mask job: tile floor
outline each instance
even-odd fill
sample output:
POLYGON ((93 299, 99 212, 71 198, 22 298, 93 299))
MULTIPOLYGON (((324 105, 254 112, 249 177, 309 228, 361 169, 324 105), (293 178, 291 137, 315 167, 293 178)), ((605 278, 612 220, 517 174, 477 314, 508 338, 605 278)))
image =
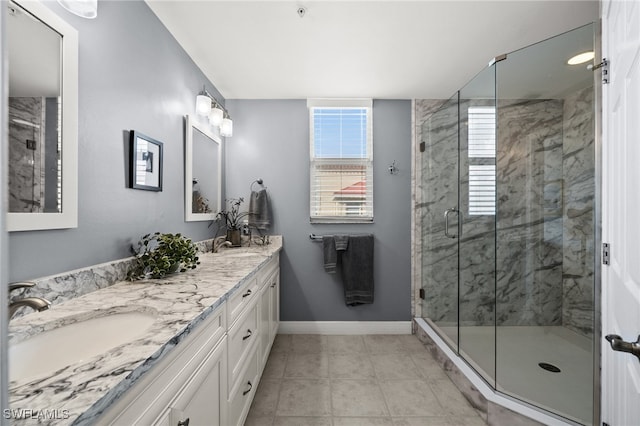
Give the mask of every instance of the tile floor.
POLYGON ((418 339, 411 335, 361 335, 357 336, 277 335, 247 419, 245 426, 415 426, 483 426, 486 424, 457 389, 418 339))

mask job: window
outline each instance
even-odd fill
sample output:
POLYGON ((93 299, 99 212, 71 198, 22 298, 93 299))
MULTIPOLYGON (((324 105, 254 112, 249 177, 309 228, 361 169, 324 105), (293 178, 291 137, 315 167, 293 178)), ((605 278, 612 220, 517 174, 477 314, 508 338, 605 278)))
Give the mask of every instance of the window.
POLYGON ((311 222, 319 223, 342 222, 373 222, 373 167, 371 119, 372 100, 308 100, 310 115, 310 216, 311 222))
POLYGON ((468 146, 469 168, 469 215, 495 215, 496 207, 495 195, 496 191, 496 135, 495 131, 496 123, 496 113, 495 107, 468 107, 468 146))

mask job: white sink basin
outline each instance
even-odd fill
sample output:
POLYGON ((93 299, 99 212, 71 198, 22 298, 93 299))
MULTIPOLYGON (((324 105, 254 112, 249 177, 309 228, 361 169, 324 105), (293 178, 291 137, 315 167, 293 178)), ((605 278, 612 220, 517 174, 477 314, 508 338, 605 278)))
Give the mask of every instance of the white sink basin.
POLYGON ((122 344, 132 341, 142 336, 147 329, 155 322, 156 314, 141 312, 127 312, 125 313, 113 313, 105 316, 95 317, 57 328, 42 332, 27 339, 9 346, 9 376, 11 381, 21 380, 41 375, 90 358, 122 344))

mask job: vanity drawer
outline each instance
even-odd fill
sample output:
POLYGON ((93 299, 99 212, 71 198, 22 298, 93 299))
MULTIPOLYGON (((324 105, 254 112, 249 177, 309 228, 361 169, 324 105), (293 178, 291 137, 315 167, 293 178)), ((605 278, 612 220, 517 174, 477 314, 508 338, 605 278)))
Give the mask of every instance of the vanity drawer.
POLYGON ((268 282, 269 278, 279 266, 279 254, 275 254, 272 258, 266 265, 262 266, 258 274, 258 286, 261 288, 268 282))
POLYGON ((258 289, 256 277, 252 277, 236 291, 231 295, 227 302, 227 323, 228 327, 232 327, 245 308, 253 303, 257 298, 258 289))
POLYGON ((258 311, 257 303, 255 304, 239 318, 237 322, 228 332, 228 381, 229 389, 233 388, 249 355, 249 351, 255 346, 254 342, 259 340, 258 311))
POLYGON ((258 386, 259 377, 258 374, 259 370, 258 365, 258 351, 253 349, 250 361, 246 363, 246 369, 240 377, 239 382, 230 395, 228 407, 229 407, 229 425, 242 425, 248 413, 252 401, 258 386))

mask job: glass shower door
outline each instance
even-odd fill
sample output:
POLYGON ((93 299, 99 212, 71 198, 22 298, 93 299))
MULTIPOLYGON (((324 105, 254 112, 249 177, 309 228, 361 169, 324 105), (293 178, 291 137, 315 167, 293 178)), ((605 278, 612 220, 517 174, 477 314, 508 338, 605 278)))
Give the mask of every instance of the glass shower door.
POLYGON ((422 142, 425 148, 421 154, 421 178, 419 184, 422 202, 420 206, 422 242, 422 316, 433 324, 453 348, 457 350, 458 298, 458 256, 457 239, 449 238, 445 233, 450 235, 457 234, 457 219, 455 214, 451 214, 451 209, 456 210, 458 203, 458 93, 448 100, 425 121, 422 127, 422 142), (446 228, 444 215, 448 210, 450 218, 446 228))
POLYGON ((490 66, 480 73, 460 91, 459 112, 460 123, 459 142, 459 210, 458 215, 460 223, 459 252, 459 352, 468 362, 491 386, 495 386, 495 317, 496 181, 496 118, 495 95, 495 66, 490 66))

